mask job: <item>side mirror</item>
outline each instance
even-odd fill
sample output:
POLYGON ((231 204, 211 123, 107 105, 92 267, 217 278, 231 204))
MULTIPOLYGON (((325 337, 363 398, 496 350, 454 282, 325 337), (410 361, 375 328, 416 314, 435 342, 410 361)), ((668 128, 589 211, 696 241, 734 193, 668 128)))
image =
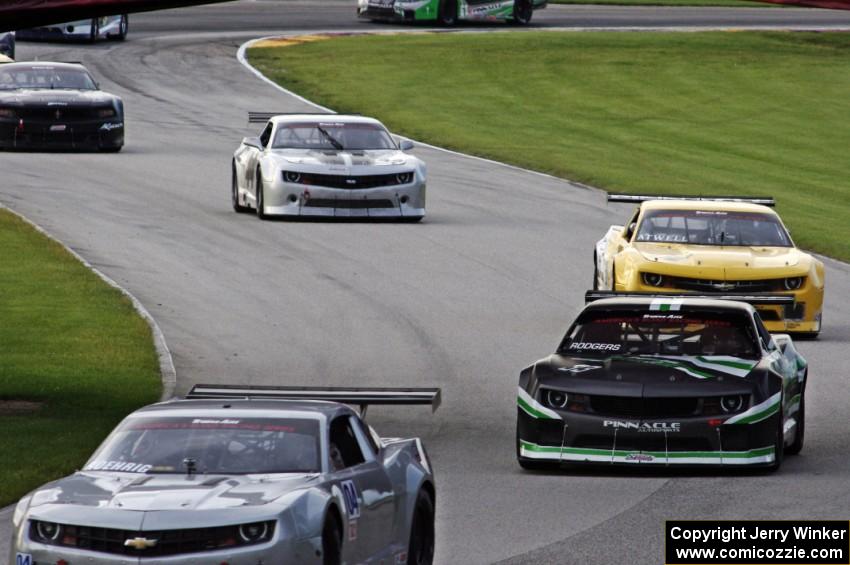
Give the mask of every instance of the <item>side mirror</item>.
POLYGON ((260 150, 264 149, 262 143, 259 137, 245 137, 242 141, 243 145, 255 148, 260 150))
POLYGON ((787 334, 772 334, 773 339, 776 344, 781 352, 784 353, 791 342, 792 344, 792 338, 787 334))
POLYGON ((413 150, 414 146, 413 142, 408 139, 404 139, 400 141, 399 147, 401 151, 408 151, 413 150))

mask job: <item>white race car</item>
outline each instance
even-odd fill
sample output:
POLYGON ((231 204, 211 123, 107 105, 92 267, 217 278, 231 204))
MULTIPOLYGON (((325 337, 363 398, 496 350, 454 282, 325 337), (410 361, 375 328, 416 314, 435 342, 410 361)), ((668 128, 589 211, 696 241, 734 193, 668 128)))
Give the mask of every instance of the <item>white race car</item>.
POLYGON ((425 216, 426 166, 421 160, 407 153, 414 145, 408 140, 397 141, 378 120, 361 116, 330 114, 287 114, 249 113, 249 123, 267 123, 260 137, 245 137, 233 156, 231 196, 235 212, 255 211, 260 219, 275 216, 394 218, 417 221, 425 216))
POLYGON ((48 25, 34 28, 24 29, 17 32, 18 39, 29 40, 47 40, 64 39, 88 41, 94 43, 100 39, 108 39, 122 41, 126 38, 129 28, 129 18, 127 14, 122 14, 48 25))

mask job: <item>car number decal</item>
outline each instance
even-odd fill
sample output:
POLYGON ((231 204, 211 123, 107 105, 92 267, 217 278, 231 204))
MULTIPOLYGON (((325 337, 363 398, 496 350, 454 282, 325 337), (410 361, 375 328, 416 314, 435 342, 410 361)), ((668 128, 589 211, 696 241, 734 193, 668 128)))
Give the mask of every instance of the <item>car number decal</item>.
POLYGON ((16 553, 16 561, 15 565, 33 565, 32 555, 28 554, 20 553, 16 553))
POLYGON ((360 515, 360 508, 357 496, 357 491, 353 481, 351 480, 346 480, 341 482, 341 487, 343 494, 348 515, 350 519, 357 519, 360 515))

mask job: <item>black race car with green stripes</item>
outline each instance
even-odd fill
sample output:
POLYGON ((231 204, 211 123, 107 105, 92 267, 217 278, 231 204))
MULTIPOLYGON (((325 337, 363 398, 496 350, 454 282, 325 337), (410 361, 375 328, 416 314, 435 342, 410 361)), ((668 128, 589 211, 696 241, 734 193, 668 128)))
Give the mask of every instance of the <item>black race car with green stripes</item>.
POLYGON ((519 377, 516 449, 519 463, 525 469, 547 469, 569 464, 680 466, 762 467, 778 470, 785 454, 797 454, 803 447, 807 364, 787 334, 769 334, 752 304, 782 304, 794 297, 759 295, 718 296, 630 294, 593 291, 587 293, 587 305, 567 332, 556 352, 524 369, 519 377))

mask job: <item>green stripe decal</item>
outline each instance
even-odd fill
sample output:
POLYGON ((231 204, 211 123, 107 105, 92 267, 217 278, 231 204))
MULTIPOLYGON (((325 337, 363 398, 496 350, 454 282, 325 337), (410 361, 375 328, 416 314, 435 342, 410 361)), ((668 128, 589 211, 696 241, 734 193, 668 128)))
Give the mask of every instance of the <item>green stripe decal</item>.
POLYGON ((705 363, 718 365, 741 369, 749 371, 757 364, 754 361, 749 363, 741 361, 734 361, 715 359, 708 359, 702 356, 698 356, 697 359, 705 363))
POLYGON ((520 408, 530 416, 539 419, 546 419, 561 420, 562 418, 558 413, 540 404, 523 389, 519 386, 518 390, 517 403, 520 408))
POLYGON ((759 422, 779 412, 781 397, 781 392, 778 392, 763 402, 738 415, 732 417, 724 422, 724 425, 731 424, 750 424, 759 422))

